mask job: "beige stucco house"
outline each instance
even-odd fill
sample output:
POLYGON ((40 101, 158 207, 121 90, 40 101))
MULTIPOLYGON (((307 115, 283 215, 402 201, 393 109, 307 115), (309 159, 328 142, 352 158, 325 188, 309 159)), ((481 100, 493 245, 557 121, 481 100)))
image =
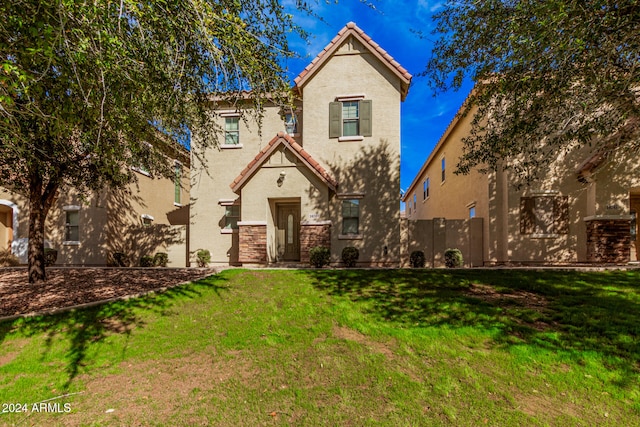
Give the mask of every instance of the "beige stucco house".
MULTIPOLYGON (((637 214, 640 209, 640 164, 637 153, 630 153, 623 150, 604 152, 585 147, 561 154, 541 173, 539 179, 529 186, 519 186, 518 178, 505 171, 483 174, 473 171, 468 175, 454 175, 453 171, 462 152, 462 139, 469 134, 474 113, 462 114, 463 107, 453 120, 404 195, 408 220, 415 230, 420 221, 437 219, 458 220, 474 218, 482 225, 481 239, 475 239, 474 244, 482 246, 482 265, 508 264, 623 263, 639 260, 637 214)), ((466 229, 455 237, 461 242, 469 241, 466 229)), ((413 236, 415 241, 421 241, 420 236, 413 236)))
MULTIPOLYGON (((48 216, 45 232, 45 246, 58 250, 56 265, 106 266, 112 264, 114 252, 122 252, 127 256, 129 265, 138 266, 143 255, 153 256, 157 252, 166 252, 169 256, 169 267, 186 267, 188 262, 187 249, 189 210, 189 158, 187 150, 180 148, 175 155, 174 163, 176 179, 156 178, 141 168, 132 170, 137 180, 122 190, 107 189, 101 192, 82 196, 71 188, 62 188, 48 216)), ((23 264, 27 262, 28 228, 28 200, 23 196, 9 189, 0 187, 0 251, 11 249, 23 264)))
MULTIPOLYGON (((339 263, 342 249, 347 246, 356 246, 360 251, 359 265, 396 266, 400 261, 399 180, 400 140, 400 106, 408 91, 411 75, 359 28, 349 22, 295 80, 294 106, 265 105, 261 128, 239 107, 217 103, 213 114, 224 133, 221 144, 205 152, 206 170, 198 159, 192 158, 190 252, 209 249, 214 264, 260 264, 308 262, 310 249, 315 246, 330 247, 333 263, 339 263)), ((198 144, 199 133, 195 130, 192 144, 198 144)))

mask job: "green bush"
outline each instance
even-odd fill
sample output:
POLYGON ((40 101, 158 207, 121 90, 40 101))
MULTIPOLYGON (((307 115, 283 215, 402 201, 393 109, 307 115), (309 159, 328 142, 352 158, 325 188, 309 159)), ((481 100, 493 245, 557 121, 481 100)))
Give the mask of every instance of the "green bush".
POLYGON ((168 254, 163 252, 159 252, 154 255, 153 260, 153 264, 156 266, 162 267, 166 267, 168 264, 169 259, 168 258, 168 254))
POLYGON ((445 266, 448 268, 458 268, 463 266, 463 257, 461 251, 458 249, 447 249, 444 254, 445 266))
POLYGON ((411 267, 416 268, 424 268, 426 263, 424 252, 420 251, 413 251, 410 256, 410 261, 411 267))
POLYGON ((125 253, 121 252, 114 252, 112 256, 113 265, 117 267, 127 267, 128 265, 128 257, 125 253))
POLYGON ((206 249, 200 249, 202 250, 198 250, 196 254, 197 258, 197 262, 199 267, 207 267, 211 259, 210 251, 206 249))
POLYGON ((317 268, 321 268, 329 264, 330 260, 330 251, 327 247, 317 246, 310 249, 309 253, 310 257, 310 264, 317 268))
POLYGON ((154 265, 154 259, 153 257, 148 255, 145 255, 140 258, 140 266, 143 267, 153 267, 154 265))
POLYGON ((20 262, 17 256, 16 256, 8 249, 0 251, 0 267, 8 267, 17 266, 21 263, 20 262))
POLYGON ((350 246, 346 247, 342 250, 341 257, 346 267, 355 267, 357 261, 359 257, 359 250, 354 247, 350 246))
POLYGON ((50 266, 54 265, 57 259, 58 251, 52 248, 45 248, 44 250, 45 262, 45 266, 50 266))

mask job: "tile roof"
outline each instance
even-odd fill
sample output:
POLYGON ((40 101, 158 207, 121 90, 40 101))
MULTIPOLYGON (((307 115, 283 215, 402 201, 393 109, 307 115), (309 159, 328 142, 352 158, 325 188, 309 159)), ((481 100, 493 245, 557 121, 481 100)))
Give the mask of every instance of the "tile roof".
POLYGON ((251 177, 281 144, 290 151, 310 170, 331 189, 335 191, 338 184, 324 168, 289 135, 284 132, 279 132, 248 164, 230 185, 231 189, 237 193, 251 177))
POLYGON ((412 75, 404 68, 390 55, 375 42, 362 30, 353 22, 348 22, 331 41, 314 59, 294 80, 297 87, 302 87, 306 82, 321 66, 340 46, 349 36, 353 36, 362 43, 402 81, 402 100, 406 97, 412 77, 412 75))

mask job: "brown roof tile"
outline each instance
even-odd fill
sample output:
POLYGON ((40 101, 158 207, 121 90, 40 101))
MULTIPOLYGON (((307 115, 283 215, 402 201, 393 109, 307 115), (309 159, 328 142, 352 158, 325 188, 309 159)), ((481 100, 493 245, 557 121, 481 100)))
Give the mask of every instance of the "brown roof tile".
POLYGON ((284 132, 279 132, 265 147, 264 146, 256 156, 239 174, 230 185, 231 189, 237 193, 250 178, 277 148, 282 145, 291 151, 297 157, 317 176, 330 188, 335 191, 338 184, 332 176, 307 152, 289 135, 284 132))

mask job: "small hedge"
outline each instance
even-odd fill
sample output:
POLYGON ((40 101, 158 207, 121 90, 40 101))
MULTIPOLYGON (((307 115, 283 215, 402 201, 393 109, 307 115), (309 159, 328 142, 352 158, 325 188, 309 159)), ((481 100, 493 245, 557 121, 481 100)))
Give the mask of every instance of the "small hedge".
POLYGON ((211 255, 209 250, 205 249, 200 249, 202 250, 198 250, 196 254, 197 258, 197 262, 199 267, 207 267, 209 263, 211 260, 211 255))
POLYGON ((355 267, 357 261, 359 257, 359 251, 357 248, 350 246, 343 248, 341 255, 342 260, 346 267, 355 267))
POLYGON ((44 248, 45 266, 50 266, 54 265, 57 259, 58 251, 52 248, 44 248))
POLYGON ((148 255, 145 255, 140 258, 140 266, 143 267, 153 267, 154 265, 154 259, 153 257, 148 255))
POLYGON ((445 266, 448 268, 459 268, 463 266, 463 257, 461 251, 458 249, 447 249, 444 254, 445 266))
POLYGON ((154 266, 163 267, 167 267, 169 259, 168 258, 168 254, 163 252, 159 252, 154 255, 153 260, 153 264, 154 266))
POLYGON ((309 253, 310 259, 310 264, 317 268, 321 268, 329 264, 330 260, 330 251, 327 247, 317 246, 310 249, 309 253))
POLYGON ((16 256, 8 249, 0 251, 0 267, 9 267, 16 266, 20 265, 20 262, 17 256, 16 256))
POLYGON ((426 263, 424 252, 420 251, 413 251, 410 256, 410 263, 411 267, 416 268, 424 268, 426 263))
POLYGON ((112 258, 114 266, 119 267, 128 267, 128 257, 125 253, 121 252, 114 252, 112 256, 112 258))

